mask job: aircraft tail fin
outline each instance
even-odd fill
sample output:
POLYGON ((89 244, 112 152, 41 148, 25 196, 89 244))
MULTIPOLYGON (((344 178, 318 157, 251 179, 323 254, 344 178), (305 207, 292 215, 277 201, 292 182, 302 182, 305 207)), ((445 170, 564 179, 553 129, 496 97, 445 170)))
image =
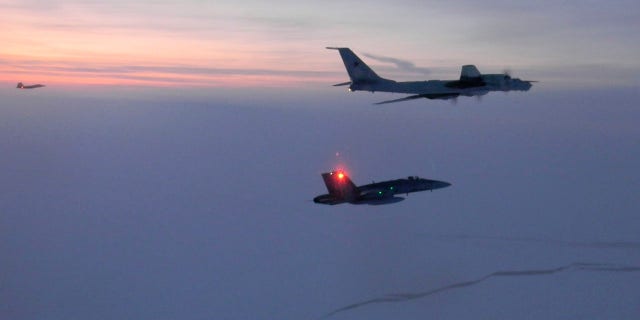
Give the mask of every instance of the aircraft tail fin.
POLYGON ((321 174, 325 184, 330 195, 342 200, 350 201, 356 198, 358 194, 357 188, 355 185, 343 171, 334 171, 330 172, 321 174))
POLYGON ((368 83, 377 81, 382 79, 367 65, 354 53, 348 48, 336 47, 326 47, 329 49, 338 50, 352 83, 368 83))
POLYGON ((475 65, 464 65, 461 70, 460 81, 467 82, 480 81, 482 76, 478 69, 477 69, 475 65))

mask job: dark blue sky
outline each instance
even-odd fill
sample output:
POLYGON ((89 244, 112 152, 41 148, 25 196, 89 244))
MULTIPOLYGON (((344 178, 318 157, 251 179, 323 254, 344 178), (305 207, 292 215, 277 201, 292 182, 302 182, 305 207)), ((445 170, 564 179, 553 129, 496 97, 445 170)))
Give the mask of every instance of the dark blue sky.
MULTIPOLYGON (((332 87, 284 92, 280 89, 208 91, 190 97, 191 90, 125 90, 61 93, 50 87, 30 91, 3 89, 0 123, 0 252, 5 258, 0 266, 0 317, 16 319, 316 319, 341 307, 395 293, 418 293, 480 278, 497 271, 551 269, 577 262, 602 263, 617 267, 640 266, 640 224, 638 192, 640 184, 639 90, 609 86, 594 90, 550 88, 541 82, 528 93, 486 95, 483 100, 461 99, 456 103, 424 100, 386 106, 370 105, 392 95, 349 94, 332 87), (319 173, 344 164, 357 184, 412 175, 452 182, 452 188, 410 195, 406 201, 388 206, 320 206, 310 200, 325 190, 319 173)), ((636 318, 640 305, 640 273, 573 269, 549 275, 490 278, 476 285, 405 302, 372 304, 334 314, 335 319, 441 318, 445 319, 496 318, 636 318)))

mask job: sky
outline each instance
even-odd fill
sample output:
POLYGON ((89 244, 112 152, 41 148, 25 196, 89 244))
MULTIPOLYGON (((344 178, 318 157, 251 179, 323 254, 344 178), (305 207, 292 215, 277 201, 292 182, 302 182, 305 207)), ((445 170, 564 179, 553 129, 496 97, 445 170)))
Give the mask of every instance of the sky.
POLYGON ((640 103, 638 3, 632 2, 543 2, 515 4, 507 1, 475 2, 327 2, 181 2, 1 1, 0 8, 0 246, 0 319, 610 319, 637 319, 640 308, 640 169, 640 103), (475 63, 482 72, 512 71, 513 76, 538 81, 529 92, 491 93, 479 98, 459 98, 457 102, 418 100, 375 107, 374 102, 403 97, 396 94, 349 92, 330 85, 348 80, 338 54, 325 46, 349 46, 382 76, 399 80, 456 79, 462 64, 475 63), (412 194, 400 203, 381 206, 323 206, 312 202, 313 197, 326 192, 320 174, 339 166, 344 167, 356 185, 413 175, 450 182, 450 188, 412 194), (43 89, 15 90, 17 82, 47 84, 43 89))
POLYGON ((549 83, 598 85, 604 81, 625 86, 637 86, 640 50, 636 37, 639 31, 638 4, 634 1, 548 1, 533 3, 454 1, 431 2, 423 1, 376 2, 365 5, 357 1, 296 2, 228 1, 109 1, 26 1, 1 1, 0 62, 1 82, 45 82, 58 85, 88 84, 103 85, 230 87, 304 87, 315 86, 341 76, 342 66, 335 61, 335 53, 324 50, 325 46, 349 46, 357 52, 409 61, 422 68, 409 73, 382 62, 381 73, 405 79, 425 79, 425 70, 431 70, 427 76, 437 78, 456 77, 460 65, 472 63, 494 72, 510 69, 549 83))

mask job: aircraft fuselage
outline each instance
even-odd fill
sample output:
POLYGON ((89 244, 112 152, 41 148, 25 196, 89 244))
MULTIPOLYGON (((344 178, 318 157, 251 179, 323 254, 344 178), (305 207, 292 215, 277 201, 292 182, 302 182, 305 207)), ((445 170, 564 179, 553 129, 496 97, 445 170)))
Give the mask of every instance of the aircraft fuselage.
POLYGON ((389 92, 394 93, 410 94, 411 96, 399 99, 385 101, 375 104, 381 104, 412 100, 421 98, 434 99, 454 99, 460 96, 481 96, 493 91, 526 91, 530 89, 533 81, 529 81, 513 78, 508 74, 481 74, 474 65, 466 65, 462 66, 459 80, 436 80, 399 82, 381 77, 348 48, 327 47, 338 51, 351 81, 338 84, 334 86, 349 85, 349 91, 389 92))
POLYGON ((398 179, 385 181, 359 186, 355 186, 343 172, 331 172, 322 174, 329 193, 318 196, 314 198, 314 202, 333 205, 343 203, 376 205, 394 203, 405 199, 396 195, 430 190, 434 190, 450 186, 450 183, 442 181, 426 179, 412 176, 405 179, 398 179))
POLYGON ((19 82, 16 88, 21 89, 32 89, 44 87, 46 86, 41 84, 27 85, 25 86, 23 83, 19 82))
POLYGON ((377 182, 357 187, 361 194, 367 194, 371 192, 377 192, 381 190, 389 190, 393 195, 398 194, 405 194, 422 191, 433 190, 450 186, 450 184, 446 182, 415 177, 409 177, 405 179, 398 179, 380 182, 377 182))
POLYGON ((349 91, 390 92, 391 93, 416 94, 423 95, 428 98, 441 99, 449 97, 465 96, 484 95, 491 91, 527 91, 532 86, 529 82, 511 78, 508 76, 497 74, 482 75, 482 80, 478 82, 466 82, 458 80, 438 80, 416 81, 409 81, 399 82, 387 79, 360 81, 355 81, 350 84, 349 91))

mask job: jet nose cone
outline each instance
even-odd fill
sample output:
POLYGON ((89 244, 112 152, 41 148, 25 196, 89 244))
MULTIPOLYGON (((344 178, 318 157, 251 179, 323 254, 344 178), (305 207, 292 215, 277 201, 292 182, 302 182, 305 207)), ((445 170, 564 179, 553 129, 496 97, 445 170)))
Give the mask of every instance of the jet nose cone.
POLYGON ((447 182, 441 181, 435 181, 435 180, 431 183, 432 189, 436 189, 445 188, 451 186, 451 184, 447 182))
POLYGON ((532 86, 532 85, 531 81, 520 80, 518 84, 517 85, 518 90, 524 91, 528 91, 532 86))

